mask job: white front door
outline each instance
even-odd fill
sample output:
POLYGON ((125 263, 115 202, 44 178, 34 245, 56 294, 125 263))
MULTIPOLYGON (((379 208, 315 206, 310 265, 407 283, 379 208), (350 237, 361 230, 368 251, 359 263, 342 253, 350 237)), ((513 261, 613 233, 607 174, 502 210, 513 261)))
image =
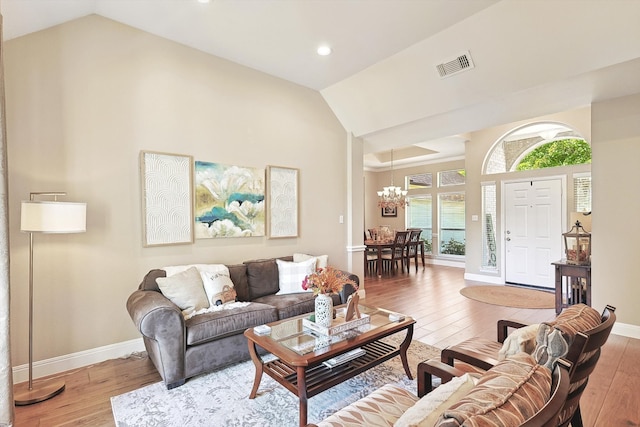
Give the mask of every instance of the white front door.
POLYGON ((505 184, 505 252, 506 256, 505 269, 505 278, 507 283, 511 283, 550 288, 554 288, 554 270, 551 262, 562 259, 562 179, 549 179, 544 180, 509 183, 505 184))

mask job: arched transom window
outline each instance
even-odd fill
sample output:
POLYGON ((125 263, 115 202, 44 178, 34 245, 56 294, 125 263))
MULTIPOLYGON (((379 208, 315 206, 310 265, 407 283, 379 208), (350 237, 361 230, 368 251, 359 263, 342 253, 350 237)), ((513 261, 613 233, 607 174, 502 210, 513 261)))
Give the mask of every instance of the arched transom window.
POLYGON ((483 174, 492 174, 550 167, 572 164, 591 163, 591 152, 590 147, 583 137, 571 128, 561 123, 541 122, 526 125, 515 129, 505 135, 497 141, 487 155, 483 168, 483 174))

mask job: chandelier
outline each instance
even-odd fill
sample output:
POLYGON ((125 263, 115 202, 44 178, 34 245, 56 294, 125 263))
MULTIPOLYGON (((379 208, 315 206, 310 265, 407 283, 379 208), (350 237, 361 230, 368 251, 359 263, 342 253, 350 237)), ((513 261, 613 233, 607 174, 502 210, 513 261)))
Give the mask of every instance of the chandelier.
POLYGON ((393 179, 393 150, 391 150, 391 186, 383 187, 383 190, 377 192, 379 198, 378 202, 378 206, 385 209, 395 209, 399 207, 404 208, 408 203, 406 199, 407 191, 403 190, 399 187, 394 186, 393 179))

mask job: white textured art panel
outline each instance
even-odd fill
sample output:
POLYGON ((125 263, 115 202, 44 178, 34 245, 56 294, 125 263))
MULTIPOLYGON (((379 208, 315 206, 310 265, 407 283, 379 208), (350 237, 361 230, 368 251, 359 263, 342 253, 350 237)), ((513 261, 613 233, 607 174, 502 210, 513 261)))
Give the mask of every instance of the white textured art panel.
POLYGON ((271 166, 268 168, 269 176, 268 180, 269 186, 268 200, 269 210, 269 238, 298 237, 298 170, 296 169, 271 166))
POLYGON ((141 158, 143 178, 143 217, 144 221, 143 240, 145 246, 193 243, 192 184, 192 156, 187 156, 148 152, 141 152, 141 158))

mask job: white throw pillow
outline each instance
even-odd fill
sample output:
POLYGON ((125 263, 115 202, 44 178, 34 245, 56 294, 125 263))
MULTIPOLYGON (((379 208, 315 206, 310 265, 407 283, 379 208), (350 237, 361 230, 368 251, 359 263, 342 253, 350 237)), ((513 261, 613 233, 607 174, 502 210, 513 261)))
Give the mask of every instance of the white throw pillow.
POLYGON ((223 264, 191 264, 189 265, 182 265, 162 267, 168 277, 185 271, 191 268, 196 268, 200 274, 202 279, 203 285, 209 304, 215 306, 220 299, 223 304, 231 301, 235 301, 236 295, 233 283, 230 278, 228 267, 223 264), (225 286, 229 287, 225 290, 225 286))
POLYGON ((442 413, 451 406, 461 400, 475 385, 477 380, 467 373, 459 377, 455 377, 447 383, 441 385, 423 397, 410 408, 395 422, 394 427, 432 427, 436 422, 442 413))
POLYGON ((293 262, 301 262, 306 261, 312 258, 316 258, 317 260, 315 268, 318 269, 322 268, 323 269, 328 266, 328 255, 324 255, 316 256, 306 254, 298 253, 293 253, 293 262))
POLYGON ((187 314, 210 306, 205 292, 201 276, 196 267, 191 267, 179 273, 163 278, 157 278, 156 281, 162 293, 171 301, 181 309, 183 313, 187 314))
POLYGON ((211 306, 219 305, 231 302, 235 302, 237 295, 227 267, 223 269, 225 270, 209 272, 210 271, 200 272, 204 284, 204 288, 209 302, 211 306))
POLYGON ((302 284, 306 276, 315 272, 316 258, 314 257, 302 262, 290 262, 276 259, 279 273, 279 290, 275 295, 282 295, 294 293, 308 292, 312 292, 312 290, 303 291, 302 284))
POLYGON ((498 360, 503 360, 512 355, 522 352, 532 354, 536 346, 536 339, 538 330, 540 325, 538 324, 532 324, 512 331, 505 340, 501 349, 498 354, 498 360))

